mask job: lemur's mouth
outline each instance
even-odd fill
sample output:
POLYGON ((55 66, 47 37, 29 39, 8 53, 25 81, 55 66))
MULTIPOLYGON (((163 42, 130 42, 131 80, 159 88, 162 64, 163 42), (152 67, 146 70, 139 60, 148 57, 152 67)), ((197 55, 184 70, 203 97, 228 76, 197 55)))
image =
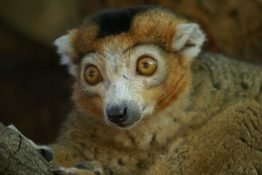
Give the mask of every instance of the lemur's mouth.
POLYGON ((139 118, 132 122, 120 123, 114 123, 107 119, 106 118, 106 123, 110 125, 111 126, 116 127, 120 129, 129 129, 135 126, 141 119, 141 117, 139 117, 139 118))
POLYGON ((110 125, 125 129, 131 128, 133 126, 141 119, 141 111, 139 107, 136 102, 132 101, 123 101, 117 104, 107 104, 105 110, 105 115, 106 123, 110 124, 110 125))

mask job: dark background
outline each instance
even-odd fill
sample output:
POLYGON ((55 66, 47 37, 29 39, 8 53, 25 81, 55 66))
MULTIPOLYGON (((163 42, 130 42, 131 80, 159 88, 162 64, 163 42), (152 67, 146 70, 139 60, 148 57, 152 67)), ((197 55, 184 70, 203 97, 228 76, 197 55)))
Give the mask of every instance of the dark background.
POLYGON ((131 0, 126 1, 118 0, 18 0, 9 0, 7 1, 0 1, 0 122, 7 124, 12 123, 27 136, 40 143, 45 143, 53 141, 56 136, 60 126, 72 106, 70 99, 70 93, 72 78, 66 73, 66 68, 59 65, 59 59, 52 44, 55 39, 64 34, 75 26, 80 23, 83 18, 102 9, 112 7, 123 7, 140 4, 159 4, 174 10, 175 12, 183 15, 200 23, 208 35, 209 40, 205 45, 205 49, 214 52, 223 53, 238 59, 258 64, 262 64, 262 0, 160 0, 143 0, 145 1, 131 0))

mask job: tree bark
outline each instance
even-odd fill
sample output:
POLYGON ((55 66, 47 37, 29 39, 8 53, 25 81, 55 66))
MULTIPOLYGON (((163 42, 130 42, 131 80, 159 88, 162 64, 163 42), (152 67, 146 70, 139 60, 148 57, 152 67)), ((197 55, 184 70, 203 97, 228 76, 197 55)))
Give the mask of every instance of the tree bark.
POLYGON ((4 125, 0 123, 0 175, 52 175, 52 164, 48 163, 41 155, 41 154, 30 145, 27 140, 18 133, 4 126, 4 125))

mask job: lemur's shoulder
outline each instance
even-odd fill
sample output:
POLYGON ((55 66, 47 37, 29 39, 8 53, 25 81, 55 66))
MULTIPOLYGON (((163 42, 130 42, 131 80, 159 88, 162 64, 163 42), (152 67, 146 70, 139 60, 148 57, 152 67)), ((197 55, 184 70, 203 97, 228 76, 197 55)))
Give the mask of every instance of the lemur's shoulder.
MULTIPOLYGON (((193 62, 191 71, 194 73, 195 69, 201 65, 207 68, 208 74, 212 75, 212 79, 218 83, 223 80, 233 81, 237 82, 248 81, 256 81, 254 82, 260 81, 262 73, 262 65, 250 63, 250 62, 241 61, 235 58, 232 58, 223 54, 219 54, 207 52, 202 52, 193 62)), ((223 82, 226 83, 231 83, 229 82, 223 82)))
POLYGON ((233 102, 236 100, 244 99, 248 98, 253 99, 262 104, 261 86, 262 88, 262 66, 246 62, 231 58, 222 54, 217 54, 206 52, 202 52, 197 58, 193 60, 191 67, 192 79, 192 91, 191 95, 193 100, 195 104, 199 104, 199 106, 226 106, 228 102, 233 102))

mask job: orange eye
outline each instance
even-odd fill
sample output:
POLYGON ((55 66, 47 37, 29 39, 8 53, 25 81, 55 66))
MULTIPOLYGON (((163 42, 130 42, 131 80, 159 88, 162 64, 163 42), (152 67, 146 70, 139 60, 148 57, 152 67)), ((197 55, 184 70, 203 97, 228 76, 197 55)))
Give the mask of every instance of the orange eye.
POLYGON ((98 68, 94 65, 89 65, 85 68, 84 73, 84 77, 86 82, 91 85, 95 85, 99 83, 102 79, 102 76, 98 68))
POLYGON ((139 58, 137 62, 136 68, 137 72, 141 75, 149 76, 154 74, 156 72, 157 68, 157 61, 153 58, 149 56, 143 56, 139 58))

